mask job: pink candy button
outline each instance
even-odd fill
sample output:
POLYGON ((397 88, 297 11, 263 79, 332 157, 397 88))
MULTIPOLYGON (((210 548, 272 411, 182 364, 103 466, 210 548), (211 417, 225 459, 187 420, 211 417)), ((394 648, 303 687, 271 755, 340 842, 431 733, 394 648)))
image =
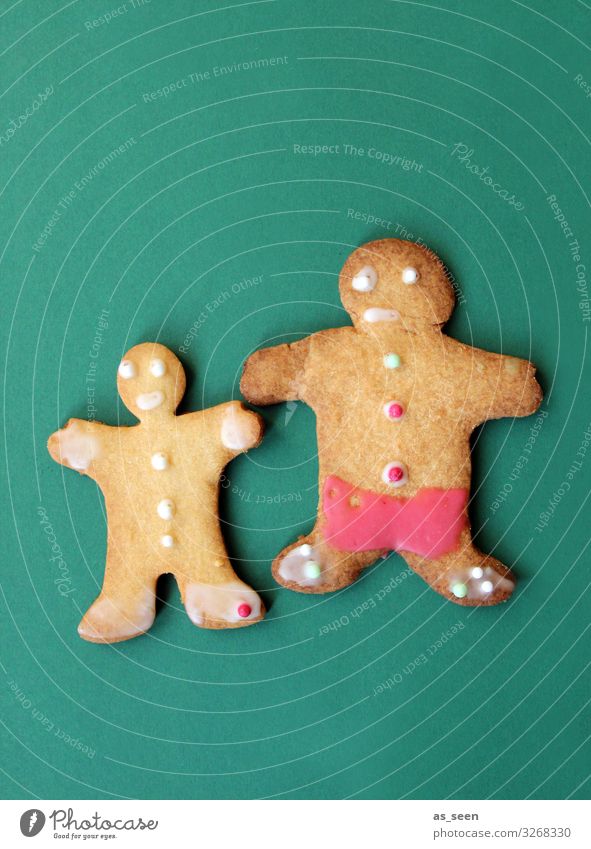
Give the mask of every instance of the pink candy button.
POLYGON ((404 414, 404 409, 401 403, 397 401, 390 401, 385 404, 383 409, 386 417, 390 420, 395 421, 400 419, 404 414))

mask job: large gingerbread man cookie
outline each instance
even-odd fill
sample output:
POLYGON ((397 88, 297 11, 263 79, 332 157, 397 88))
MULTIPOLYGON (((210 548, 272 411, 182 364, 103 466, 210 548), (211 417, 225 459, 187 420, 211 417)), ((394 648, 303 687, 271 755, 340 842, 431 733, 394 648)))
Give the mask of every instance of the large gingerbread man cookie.
POLYGON ((336 590, 353 582, 362 569, 390 550, 399 552, 415 572, 444 597, 464 605, 490 605, 506 600, 514 589, 513 575, 501 562, 480 552, 472 542, 468 509, 471 474, 470 436, 475 427, 487 419, 529 415, 537 409, 543 396, 531 362, 472 348, 445 335, 441 330, 454 308, 454 292, 441 262, 432 252, 411 242, 389 239, 368 243, 352 253, 340 273, 340 296, 355 326, 322 331, 293 344, 260 350, 248 358, 240 387, 250 403, 264 405, 290 400, 304 400, 316 412, 319 466, 319 501, 317 522, 310 534, 284 549, 272 563, 275 580, 297 591, 318 593, 336 590))
POLYGON ((221 471, 232 458, 258 444, 262 436, 262 422, 258 414, 245 410, 239 402, 231 402, 209 409, 177 416, 175 411, 185 392, 185 375, 181 363, 171 351, 159 344, 147 343, 131 348, 118 367, 118 388, 122 401, 141 423, 130 427, 117 427, 75 419, 49 438, 48 449, 54 460, 94 479, 103 491, 108 521, 107 559, 102 591, 83 618, 78 629, 80 636, 92 642, 115 642, 138 636, 149 629, 155 617, 155 594, 157 578, 164 573, 174 573, 190 621, 203 628, 236 628, 262 620, 265 610, 257 593, 237 578, 228 559, 218 520, 218 494, 221 471))

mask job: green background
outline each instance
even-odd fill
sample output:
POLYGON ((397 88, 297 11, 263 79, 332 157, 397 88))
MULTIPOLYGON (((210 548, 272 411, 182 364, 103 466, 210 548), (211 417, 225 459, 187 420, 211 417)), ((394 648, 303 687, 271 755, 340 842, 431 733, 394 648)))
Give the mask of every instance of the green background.
POLYGON ((1 7, 0 272, 2 276, 4 438, 0 633, 3 795, 10 798, 254 798, 589 798, 589 457, 585 437, 590 422, 587 291, 568 246, 576 238, 590 274, 589 114, 591 10, 584 2, 458 0, 346 2, 268 0, 246 3, 128 1, 111 21, 91 24, 117 3, 4 1, 1 7), (105 554, 105 521, 101 496, 93 482, 52 463, 45 449, 46 436, 72 416, 88 416, 88 363, 93 359, 96 417, 109 423, 133 421, 117 400, 115 378, 119 358, 133 344, 155 338, 179 352, 190 376, 184 410, 237 398, 242 361, 256 348, 349 322, 337 295, 337 275, 348 252, 367 240, 396 235, 422 239, 445 260, 463 293, 447 332, 477 346, 531 358, 537 363, 546 397, 527 463, 514 471, 537 419, 490 422, 476 435, 472 518, 480 546, 513 565, 520 581, 512 602, 500 608, 467 609, 445 602, 413 574, 380 601, 375 597, 405 566, 395 554, 368 570, 356 584, 337 594, 309 597, 277 588, 269 574, 272 556, 312 525, 317 495, 314 418, 309 408, 285 405, 263 411, 269 429, 261 447, 232 463, 221 501, 224 530, 239 573, 261 592, 270 610, 264 623, 243 631, 207 632, 189 624, 172 579, 160 581, 161 608, 149 636, 107 647, 80 641, 75 626, 99 590, 105 554), (452 154, 456 143, 473 150, 471 160, 524 204, 519 212, 452 154), (69 573, 53 561, 38 509, 52 526, 69 573), (61 200, 74 192, 41 249, 32 248, 61 200), (281 61, 217 76, 214 68, 273 57, 281 61), (566 238, 547 199, 553 193, 574 235, 566 238), (48 86, 54 91, 23 123, 18 118, 48 86), (293 145, 333 145, 332 153, 304 155, 293 145), (415 161, 413 169, 384 162, 374 152, 415 161), (96 165, 129 139, 128 149, 99 169, 96 165), (570 488, 554 496, 577 460, 570 488), (168 96, 150 94, 188 78, 168 96), (97 174, 80 191, 75 185, 94 168, 97 174), (354 211, 384 220, 371 225, 354 211))

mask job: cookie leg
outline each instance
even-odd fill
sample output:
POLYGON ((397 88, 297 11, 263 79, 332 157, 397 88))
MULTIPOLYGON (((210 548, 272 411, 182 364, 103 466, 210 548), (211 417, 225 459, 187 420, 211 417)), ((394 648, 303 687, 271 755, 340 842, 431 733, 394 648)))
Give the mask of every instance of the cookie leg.
POLYGON ((212 534, 208 543, 203 539, 200 544, 200 554, 175 573, 184 606, 191 621, 202 628, 216 629, 244 627, 264 619, 265 610, 262 600, 254 590, 238 578, 231 566, 220 533, 212 534))
POLYGON ((507 600, 512 593, 515 586, 515 580, 509 568, 493 557, 482 553, 473 545, 469 532, 464 532, 458 550, 444 556, 437 560, 430 560, 409 552, 401 552, 409 566, 418 574, 437 592, 449 600, 462 605, 471 606, 494 605, 507 600))
POLYGON ((127 558, 114 547, 110 545, 108 553, 103 586, 100 594, 85 614, 78 627, 79 636, 88 641, 98 643, 113 643, 129 639, 145 633, 151 626, 155 617, 155 597, 156 575, 148 574, 145 561, 135 573, 127 558))
POLYGON ((280 584, 292 590, 309 593, 322 593, 335 591, 353 583, 364 568, 370 565, 385 552, 380 551, 348 552, 339 551, 325 542, 321 529, 317 525, 309 535, 284 548, 274 560, 272 568, 274 578, 280 584))

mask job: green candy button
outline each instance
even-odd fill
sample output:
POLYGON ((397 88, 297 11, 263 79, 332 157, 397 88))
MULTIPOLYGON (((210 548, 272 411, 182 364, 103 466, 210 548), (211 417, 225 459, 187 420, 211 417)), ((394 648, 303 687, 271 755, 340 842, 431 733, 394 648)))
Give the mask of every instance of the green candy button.
POLYGON ((451 589, 453 594, 458 598, 464 598, 467 594, 467 588, 466 584, 462 583, 457 583, 452 585, 451 589))
POLYGON ((321 573, 321 569, 318 563, 313 561, 309 561, 305 567, 305 573, 307 578, 314 579, 320 577, 321 573))
POLYGON ((393 353, 389 353, 384 356, 383 362, 386 368, 391 369, 397 369, 400 365, 400 358, 397 354, 393 353))

